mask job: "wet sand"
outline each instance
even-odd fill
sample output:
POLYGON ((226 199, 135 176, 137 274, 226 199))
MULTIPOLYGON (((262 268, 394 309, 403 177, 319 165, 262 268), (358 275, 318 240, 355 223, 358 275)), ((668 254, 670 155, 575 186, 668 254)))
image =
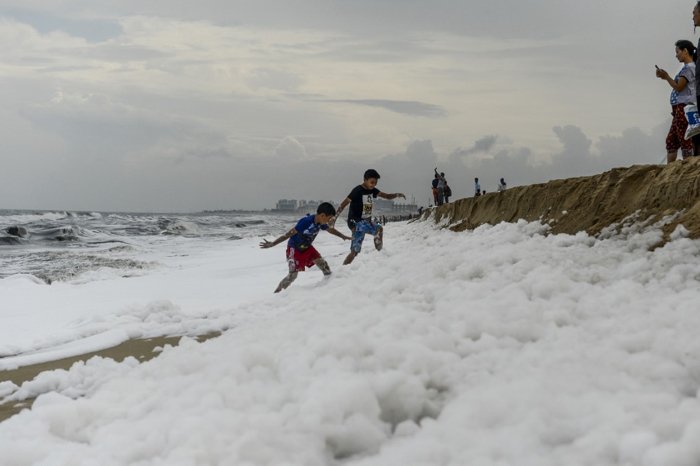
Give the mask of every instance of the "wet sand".
MULTIPOLYGON (((130 340, 114 347, 81 355, 38 364, 30 365, 7 371, 0 371, 0 381, 10 381, 19 386, 26 381, 32 380, 41 372, 58 369, 69 369, 75 362, 86 361, 94 356, 99 356, 121 361, 130 356, 134 357, 141 361, 146 361, 156 357, 161 353, 152 351, 158 347, 162 347, 166 345, 177 346, 182 336, 170 336, 147 339, 130 340)), ((0 404, 0 423, 26 408, 30 408, 34 400, 29 399, 19 403, 13 403, 0 404)), ((200 342, 217 337, 221 333, 216 333, 195 337, 200 342)))

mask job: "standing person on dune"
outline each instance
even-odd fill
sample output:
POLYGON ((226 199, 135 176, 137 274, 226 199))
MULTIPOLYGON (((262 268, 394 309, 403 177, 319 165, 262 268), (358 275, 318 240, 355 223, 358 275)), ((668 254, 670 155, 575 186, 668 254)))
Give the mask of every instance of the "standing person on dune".
MULTIPOLYGON (((695 30, 700 24, 700 1, 697 1, 693 9, 692 14, 693 21, 695 30)), ((700 102, 697 101, 700 95, 700 81, 696 77, 695 84, 695 103, 700 110, 700 102)), ((694 152, 695 155, 700 155, 700 135, 693 136, 694 152)), ((697 48, 696 46, 695 62, 696 72, 700 64, 700 57, 698 57, 697 48)), ((700 46, 700 38, 698 41, 698 46, 700 46)))
POLYGON ((438 174, 436 166, 434 170, 435 174, 435 178, 438 180, 437 187, 438 192, 437 199, 437 205, 440 206, 446 202, 445 198, 446 198, 445 192, 447 184, 445 177, 445 172, 439 173, 438 174))
MULTIPOLYGON (((351 250, 345 260, 343 265, 349 265, 360 252, 365 235, 368 233, 374 236, 374 245, 377 250, 381 250, 383 243, 383 226, 372 222, 372 214, 374 199, 380 197, 385 199, 406 198, 403 193, 387 194, 376 188, 380 176, 376 170, 368 169, 364 174, 364 180, 362 184, 355 187, 341 203, 337 211, 337 218, 349 204, 348 219, 348 226, 352 232, 351 250)), ((331 225, 335 224, 333 219, 331 225)))
POLYGON ((664 70, 656 66, 656 76, 661 79, 667 81, 672 88, 670 99, 673 119, 666 139, 667 163, 675 162, 679 148, 682 154, 682 158, 686 159, 694 154, 693 140, 685 140, 685 134, 688 124, 684 109, 686 105, 696 103, 695 61, 696 47, 688 40, 678 40, 675 45, 675 56, 683 65, 674 79, 664 70))
POLYGON ((437 206, 438 205, 438 189, 439 177, 437 173, 437 171, 434 176, 434 178, 431 183, 432 188, 431 189, 432 194, 433 198, 433 205, 437 206))

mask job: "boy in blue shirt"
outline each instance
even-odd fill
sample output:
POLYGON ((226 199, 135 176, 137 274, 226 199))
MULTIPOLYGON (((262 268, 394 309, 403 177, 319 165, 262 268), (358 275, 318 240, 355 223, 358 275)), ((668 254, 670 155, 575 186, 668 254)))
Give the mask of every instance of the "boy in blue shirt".
POLYGON ((260 243, 260 247, 264 249, 272 247, 288 239, 286 255, 289 269, 289 273, 279 284, 275 291, 277 293, 288 287, 298 277, 298 271, 304 271, 306 267, 317 265, 326 277, 331 274, 330 267, 320 254, 312 245, 319 231, 324 230, 345 240, 352 239, 327 224, 336 215, 336 211, 332 204, 325 202, 318 206, 316 215, 309 214, 298 221, 295 227, 290 230, 284 235, 270 242, 265 239, 260 243))
MULTIPOLYGON (((343 264, 348 266, 360 252, 365 235, 368 233, 374 236, 374 245, 377 250, 381 250, 383 242, 383 227, 379 224, 373 222, 372 217, 374 200, 378 197, 386 199, 405 198, 403 193, 387 194, 376 188, 380 176, 376 170, 370 169, 364 173, 363 184, 356 186, 341 203, 337 212, 338 217, 349 204, 348 225, 352 232, 351 250, 343 264)), ((335 222, 333 218, 331 225, 335 222)))

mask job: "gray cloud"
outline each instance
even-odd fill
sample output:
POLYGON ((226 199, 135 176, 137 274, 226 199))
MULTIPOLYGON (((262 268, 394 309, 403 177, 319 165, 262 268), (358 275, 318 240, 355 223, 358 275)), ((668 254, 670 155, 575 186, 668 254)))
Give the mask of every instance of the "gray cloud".
POLYGON ((412 101, 385 100, 383 99, 328 99, 323 102, 340 103, 347 103, 349 104, 383 108, 392 112, 403 114, 432 118, 439 118, 447 116, 447 111, 443 108, 437 105, 427 103, 412 101))
POLYGON ((549 180, 597 174, 615 167, 637 164, 654 164, 660 162, 659 155, 664 153, 664 143, 667 125, 659 125, 649 132, 636 128, 627 129, 620 135, 606 135, 593 142, 579 127, 571 125, 552 128, 563 148, 550 156, 548 162, 534 162, 532 148, 491 145, 488 151, 488 157, 475 158, 450 157, 445 168, 447 178, 457 198, 472 196, 472 183, 474 177, 479 177, 483 189, 494 192, 499 179, 504 176, 510 186, 524 185, 545 182, 549 180))
POLYGON ((303 144, 299 142, 296 138, 287 136, 276 146, 275 151, 276 156, 286 158, 299 159, 307 157, 306 149, 303 144))
POLYGON ((31 25, 38 31, 44 33, 56 31, 62 31, 74 36, 83 38, 91 42, 102 42, 112 38, 118 37, 123 31, 120 25, 117 21, 109 19, 78 19, 69 17, 58 13, 54 14, 36 9, 16 8, 0 7, 0 17, 7 17, 31 25))
POLYGON ((262 68, 264 69, 256 69, 249 77, 247 81, 250 87, 254 89, 261 88, 266 88, 284 91, 287 93, 292 93, 297 90, 302 83, 302 79, 296 74, 279 70, 262 68))
POLYGON ((488 153, 495 145, 497 140, 497 136, 490 135, 479 139, 470 147, 465 149, 463 148, 459 148, 454 151, 450 154, 450 159, 454 161, 456 159, 460 159, 475 154, 484 153, 488 153))

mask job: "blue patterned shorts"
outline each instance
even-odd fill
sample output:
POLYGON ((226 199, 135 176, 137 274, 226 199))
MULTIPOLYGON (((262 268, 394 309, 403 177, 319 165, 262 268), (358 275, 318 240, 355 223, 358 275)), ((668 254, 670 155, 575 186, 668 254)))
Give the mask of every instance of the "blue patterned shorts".
POLYGON ((361 250, 363 241, 366 234, 368 233, 374 236, 381 230, 382 226, 378 224, 373 223, 367 220, 360 220, 355 223, 355 229, 352 236, 351 250, 358 254, 361 250))

